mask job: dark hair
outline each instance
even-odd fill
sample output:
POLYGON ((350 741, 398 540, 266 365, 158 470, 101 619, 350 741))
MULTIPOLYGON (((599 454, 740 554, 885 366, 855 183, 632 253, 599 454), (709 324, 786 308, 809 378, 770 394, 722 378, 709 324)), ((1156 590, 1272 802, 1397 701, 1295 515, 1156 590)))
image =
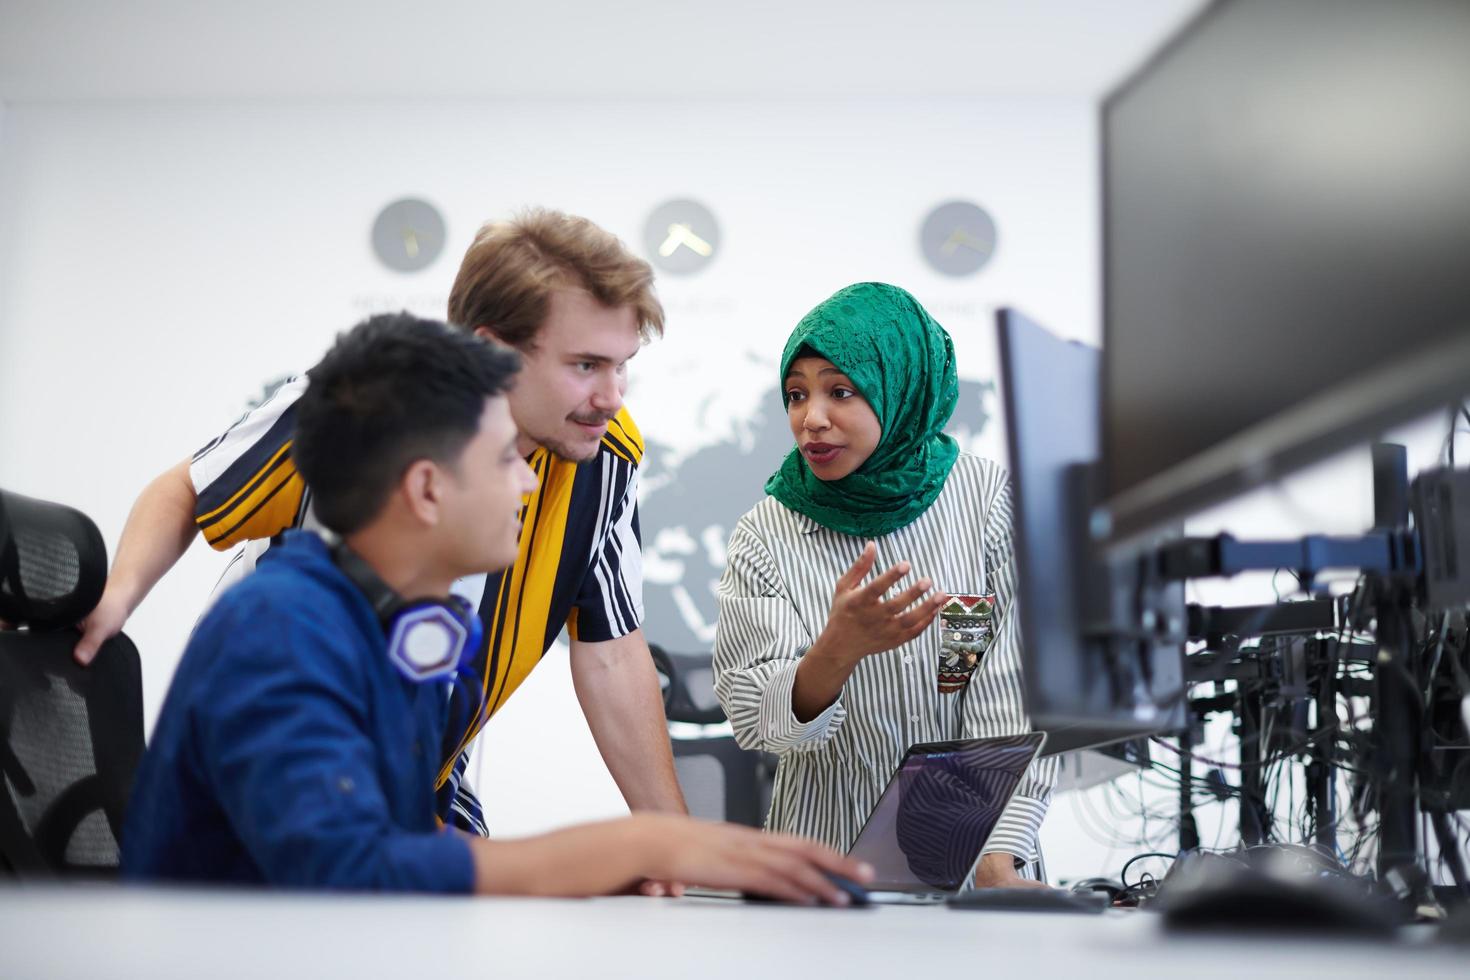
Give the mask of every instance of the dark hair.
POLYGON ((311 493, 316 515, 324 525, 339 534, 349 534, 363 527, 379 513, 396 483, 410 463, 427 458, 453 467, 468 442, 477 434, 486 399, 506 392, 520 366, 520 357, 510 348, 405 312, 375 316, 339 336, 331 349, 308 373, 309 385, 297 404, 293 458, 311 493))
POLYGON ((803 343, 791 356, 788 363, 791 364, 800 359, 814 357, 826 359, 824 355, 817 351, 809 344, 803 343))

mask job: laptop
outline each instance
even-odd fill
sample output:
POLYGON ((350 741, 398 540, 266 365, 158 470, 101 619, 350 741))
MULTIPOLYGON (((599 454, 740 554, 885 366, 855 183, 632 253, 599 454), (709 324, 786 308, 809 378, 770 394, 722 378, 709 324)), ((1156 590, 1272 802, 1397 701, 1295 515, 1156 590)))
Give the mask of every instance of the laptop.
POLYGON ((867 886, 869 901, 877 903, 927 904, 943 902, 969 887, 985 846, 1029 767, 1043 749, 1046 733, 1036 732, 1021 735, 915 744, 908 749, 848 853, 874 867, 874 880, 867 886))

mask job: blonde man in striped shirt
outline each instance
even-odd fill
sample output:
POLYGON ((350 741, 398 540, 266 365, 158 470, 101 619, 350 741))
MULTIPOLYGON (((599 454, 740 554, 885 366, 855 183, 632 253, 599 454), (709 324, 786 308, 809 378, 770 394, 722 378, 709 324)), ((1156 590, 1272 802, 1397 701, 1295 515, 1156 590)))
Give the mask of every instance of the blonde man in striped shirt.
MULTIPOLYGON (((637 486, 644 442, 623 401, 629 362, 645 342, 663 333, 663 311, 652 287, 653 270, 613 235, 584 218, 538 208, 482 228, 467 251, 450 293, 448 321, 459 328, 513 346, 523 357, 519 381, 507 396, 518 433, 518 450, 536 475, 536 488, 524 499, 519 555, 509 568, 457 582, 455 590, 478 608, 486 637, 475 664, 484 712, 460 705, 456 715, 466 723, 446 733, 436 784, 442 819, 484 836, 487 830, 479 802, 464 779, 470 744, 487 720, 503 706, 567 628, 573 683, 597 745, 631 810, 686 812, 674 771, 658 680, 644 636, 637 486)), ((85 622, 75 655, 86 664, 198 535, 217 550, 238 549, 215 594, 247 573, 279 533, 292 528, 318 529, 310 489, 292 461, 295 408, 308 380, 295 377, 196 453, 159 476, 143 491, 128 519, 102 600, 85 622)))
MULTIPOLYGON (((887 284, 861 283, 841 290, 806 316, 790 337, 782 357, 783 390, 796 447, 766 485, 768 495, 738 522, 729 543, 727 568, 719 587, 720 618, 714 657, 716 689, 742 746, 780 755, 768 828, 818 839, 840 850, 850 846, 910 743, 1011 734, 1030 730, 1022 705, 1008 484, 1001 467, 963 452, 942 431, 956 404, 958 387, 950 338, 909 293, 887 284)), ((1039 885, 1038 835, 1055 779, 1055 761, 1035 763, 987 843, 975 883, 983 887, 1039 885)))

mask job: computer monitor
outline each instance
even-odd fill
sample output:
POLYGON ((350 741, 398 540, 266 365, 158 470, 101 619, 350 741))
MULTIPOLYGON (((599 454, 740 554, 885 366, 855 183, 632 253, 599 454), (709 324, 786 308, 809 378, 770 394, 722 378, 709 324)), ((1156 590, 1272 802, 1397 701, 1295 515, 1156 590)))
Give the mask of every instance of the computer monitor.
POLYGON ((1213 3, 1105 101, 1102 111, 1104 257, 1103 506, 1094 514, 1093 533, 1123 549, 1132 535, 1196 511, 1470 394, 1470 4, 1429 0, 1241 0, 1213 3))
POLYGON ((1098 455, 1099 353, 1096 348, 1059 339, 1013 310, 1001 309, 997 317, 1002 386, 1007 422, 1021 634, 1021 654, 1027 710, 1034 728, 1047 732, 1047 753, 1098 745, 1182 726, 1184 705, 1182 646, 1159 638, 1158 631, 1182 633, 1184 602, 1182 586, 1173 584, 1142 592, 1128 562, 1109 563, 1100 558, 1086 531, 1098 455), (1159 630, 1137 630, 1138 599, 1150 594, 1149 613, 1159 630))

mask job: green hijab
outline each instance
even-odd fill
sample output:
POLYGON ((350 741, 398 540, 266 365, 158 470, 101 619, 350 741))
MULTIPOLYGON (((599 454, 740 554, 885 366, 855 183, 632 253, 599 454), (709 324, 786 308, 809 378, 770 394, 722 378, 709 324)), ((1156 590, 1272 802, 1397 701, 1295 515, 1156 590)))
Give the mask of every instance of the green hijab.
POLYGON ((842 289, 808 313, 797 325, 785 346, 780 366, 782 388, 795 355, 804 348, 817 352, 849 377, 874 412, 881 426, 881 439, 871 456, 854 473, 829 483, 816 477, 798 450, 792 449, 764 489, 787 507, 834 531, 870 538, 887 534, 914 522, 935 501, 958 454, 958 444, 942 431, 957 405, 958 387, 952 342, 948 334, 907 291, 884 283, 858 283, 842 289))

